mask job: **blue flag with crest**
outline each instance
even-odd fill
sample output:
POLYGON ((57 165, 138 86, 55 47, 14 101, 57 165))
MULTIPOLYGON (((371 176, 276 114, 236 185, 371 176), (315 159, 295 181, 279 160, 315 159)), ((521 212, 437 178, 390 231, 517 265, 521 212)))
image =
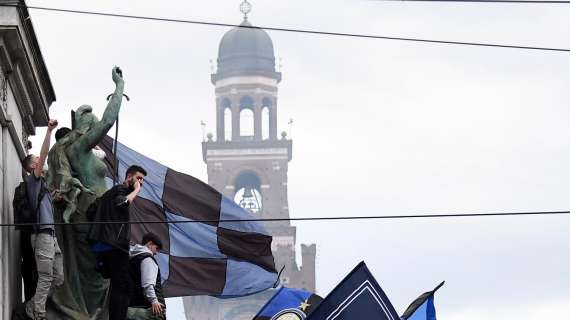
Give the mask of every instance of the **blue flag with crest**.
POLYGON ((305 319, 319 304, 322 301, 321 297, 313 293, 303 290, 284 287, 280 287, 270 300, 265 304, 253 319, 254 320, 269 320, 292 319, 305 319))

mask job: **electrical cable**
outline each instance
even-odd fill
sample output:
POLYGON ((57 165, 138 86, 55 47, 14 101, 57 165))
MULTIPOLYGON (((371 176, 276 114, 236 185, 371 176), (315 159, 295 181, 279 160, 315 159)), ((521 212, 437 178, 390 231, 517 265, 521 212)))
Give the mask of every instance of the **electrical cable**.
POLYGON ((253 26, 203 21, 165 18, 133 15, 88 11, 64 9, 47 7, 31 6, 26 6, 14 4, 0 4, 0 7, 22 7, 31 9, 58 12, 79 14, 103 16, 119 18, 137 19, 166 22, 183 23, 190 24, 214 26, 225 27, 236 27, 243 28, 260 29, 283 32, 290 32, 306 34, 332 36, 349 37, 371 39, 377 39, 426 43, 453 45, 476 46, 484 47, 532 50, 558 52, 570 52, 570 49, 564 48, 540 47, 535 46, 509 45, 487 43, 453 41, 412 38, 374 35, 351 33, 334 32, 300 29, 260 26, 253 26))
POLYGON ((228 223, 251 222, 267 222, 290 221, 314 221, 355 220, 406 219, 446 218, 484 217, 521 216, 554 215, 561 215, 570 214, 570 211, 530 211, 528 212, 503 212, 481 213, 449 214, 425 214, 403 215, 369 216, 352 216, 330 217, 316 217, 294 218, 281 218, 239 219, 200 220, 166 221, 119 221, 105 222, 101 221, 83 222, 38 224, 30 223, 22 223, 18 224, 10 223, 0 224, 0 227, 17 227, 51 225, 85 225, 108 224, 129 224, 133 225, 140 224, 172 224, 195 223, 228 223))
POLYGON ((368 1, 389 2, 440 2, 442 3, 447 2, 470 3, 496 3, 503 4, 501 3, 514 4, 570 4, 570 1, 562 0, 548 0, 544 1, 536 0, 531 0, 527 1, 523 0, 370 0, 368 1))

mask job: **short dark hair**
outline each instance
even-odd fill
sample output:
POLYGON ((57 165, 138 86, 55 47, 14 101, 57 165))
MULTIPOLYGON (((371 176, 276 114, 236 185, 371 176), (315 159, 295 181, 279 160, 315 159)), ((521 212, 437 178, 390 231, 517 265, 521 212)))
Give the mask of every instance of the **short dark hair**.
POLYGON ((29 154, 21 161, 22 167, 27 171, 31 170, 30 169, 30 166, 32 162, 34 156, 33 154, 29 154))
POLYGON ((151 242, 157 246, 159 250, 162 250, 162 243, 160 239, 156 234, 149 232, 144 235, 142 239, 142 244, 145 245, 149 242, 151 242))
POLYGON ((147 171, 143 168, 141 166, 135 165, 131 165, 127 170, 125 174, 125 180, 130 174, 134 174, 138 172, 142 173, 145 177, 147 175, 147 171))
POLYGON ((73 131, 70 128, 66 127, 62 127, 56 131, 55 136, 56 141, 57 141, 64 137, 70 132, 73 131))

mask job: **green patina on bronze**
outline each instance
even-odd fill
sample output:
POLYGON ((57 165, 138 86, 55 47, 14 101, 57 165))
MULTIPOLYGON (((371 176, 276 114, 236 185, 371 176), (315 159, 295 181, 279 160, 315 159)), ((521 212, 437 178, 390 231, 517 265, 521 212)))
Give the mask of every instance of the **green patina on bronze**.
MULTIPOLYGON (((117 86, 100 120, 93 114, 91 106, 83 105, 77 109, 73 120, 75 125, 73 130, 55 144, 50 151, 48 161, 49 166, 48 179, 49 188, 55 193, 54 211, 56 222, 87 222, 86 214, 90 205, 107 190, 105 179, 107 169, 103 161, 97 158, 92 150, 106 135, 118 118, 124 90, 124 83, 120 69, 115 67, 112 72, 112 78, 117 86)), ((95 270, 95 258, 90 249, 86 237, 88 225, 64 225, 56 229, 57 238, 64 257, 65 282, 54 294, 48 303, 48 319, 93 320, 103 320, 108 318, 107 310, 108 280, 104 279, 95 270)))

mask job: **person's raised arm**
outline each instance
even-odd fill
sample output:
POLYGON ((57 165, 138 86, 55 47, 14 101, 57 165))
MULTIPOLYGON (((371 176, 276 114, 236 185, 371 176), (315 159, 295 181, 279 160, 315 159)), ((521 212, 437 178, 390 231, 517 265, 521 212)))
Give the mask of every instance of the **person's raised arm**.
POLYGON ((33 172, 36 178, 39 178, 42 174, 43 168, 45 164, 49 150, 52 131, 57 127, 58 123, 56 119, 50 119, 48 123, 47 131, 42 144, 40 151, 38 163, 33 172))
POLYGON ((140 181, 136 180, 134 183, 133 187, 134 189, 131 193, 126 196, 128 197, 126 197, 129 203, 132 203, 139 193, 142 187, 140 181))
POLYGON ((113 81, 116 85, 115 91, 112 95, 100 121, 94 124, 87 133, 79 139, 80 143, 85 150, 90 150, 96 146, 104 137, 114 124, 118 117, 123 96, 124 88, 124 81, 122 77, 122 70, 118 67, 114 67, 112 71, 112 77, 113 81))
POLYGON ((140 191, 141 189, 141 185, 139 181, 136 181, 133 186, 134 190, 129 193, 127 188, 119 189, 119 190, 115 199, 115 205, 120 207, 123 206, 127 206, 134 201, 134 200, 140 191))

